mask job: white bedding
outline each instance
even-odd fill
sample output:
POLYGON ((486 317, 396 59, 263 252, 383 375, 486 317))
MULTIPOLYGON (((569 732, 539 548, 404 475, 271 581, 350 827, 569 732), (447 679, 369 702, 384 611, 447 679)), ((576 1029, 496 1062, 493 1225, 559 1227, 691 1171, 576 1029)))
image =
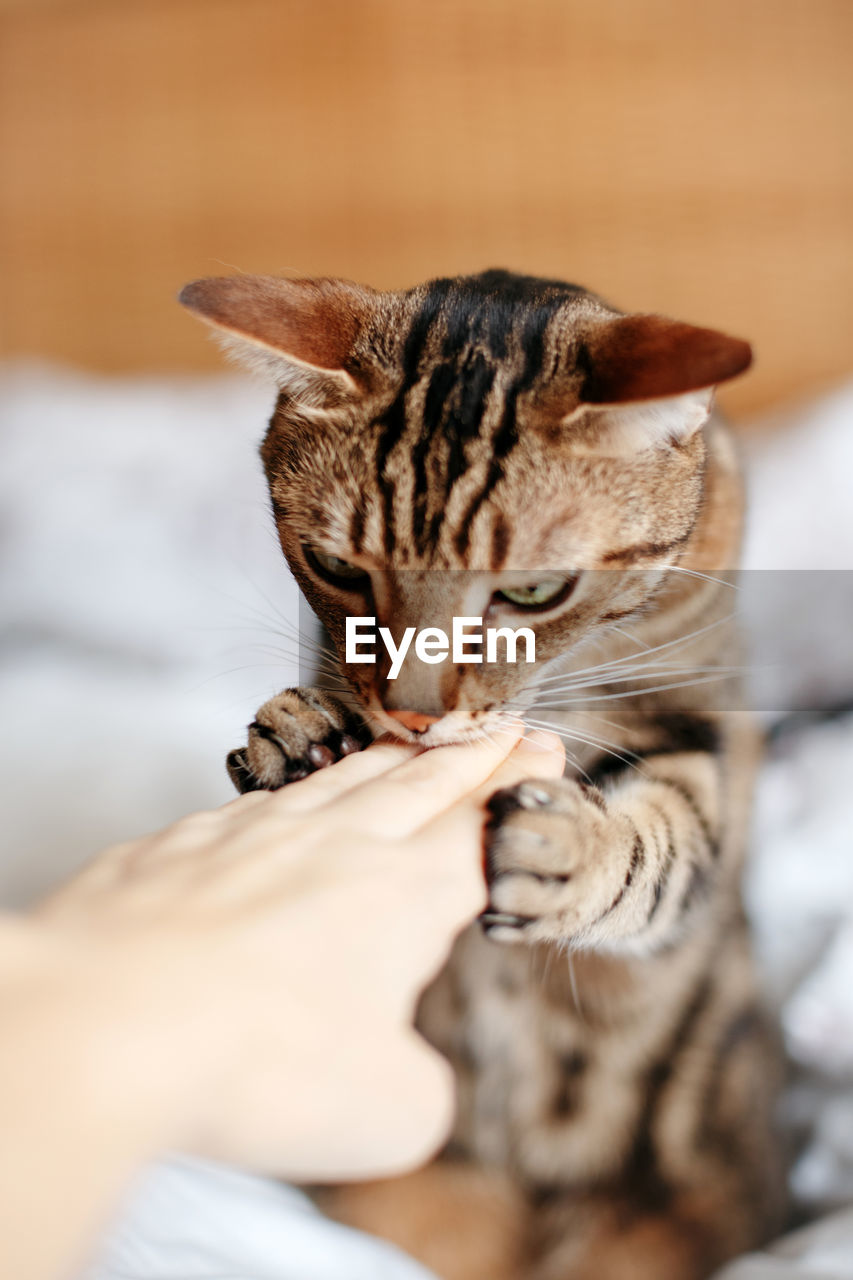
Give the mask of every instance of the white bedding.
MULTIPOLYGON (((146 1173, 134 1189, 128 1205, 102 1243, 97 1260, 79 1280, 437 1280, 432 1274, 392 1247, 325 1220, 299 1191, 207 1163, 181 1159, 163 1163, 146 1173)), ((853 1209, 847 1209, 788 1236, 761 1253, 748 1255, 723 1269, 715 1280, 849 1280, 853 1272, 853 1209)))
POLYGON ((308 1198, 295 1189, 207 1162, 176 1157, 144 1173, 127 1199, 129 1203, 100 1247, 99 1257, 81 1280, 431 1280, 431 1274, 392 1246, 324 1219, 308 1198))
MULTIPOLYGON (((0 375, 0 519, 3 535, 0 569, 0 762, 7 847, 0 862, 0 902, 24 905, 99 847, 231 796, 221 762, 259 702, 296 678, 291 629, 297 596, 272 535, 255 445, 272 402, 270 392, 242 378, 105 380, 39 367, 18 367, 0 375)), ((810 1211, 853 1203, 853 725, 850 715, 796 727, 776 741, 761 778, 749 895, 770 999, 778 1006, 798 1073, 786 1102, 786 1120, 802 1139, 792 1185, 810 1211)), ((792 412, 787 430, 747 449, 753 496, 747 563, 762 591, 744 590, 756 643, 764 665, 756 697, 771 719, 788 710, 853 699, 853 522, 848 495, 853 463, 853 385, 792 412)), ((149 1170, 102 1248, 91 1275, 99 1280, 327 1280, 365 1276, 410 1280, 424 1273, 399 1255, 326 1223, 296 1194, 243 1174, 180 1159, 149 1170)), ((813 1276, 853 1277, 853 1210, 758 1261, 744 1260, 726 1272, 726 1280, 804 1280, 813 1276)))

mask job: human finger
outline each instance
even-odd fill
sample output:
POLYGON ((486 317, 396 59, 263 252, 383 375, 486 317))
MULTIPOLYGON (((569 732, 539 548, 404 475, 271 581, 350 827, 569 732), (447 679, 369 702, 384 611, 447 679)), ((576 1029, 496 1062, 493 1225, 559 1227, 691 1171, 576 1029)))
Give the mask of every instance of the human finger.
POLYGON ((388 740, 373 743, 361 751, 355 752, 297 782, 291 783, 276 793, 277 803, 285 812, 302 813, 319 807, 334 800, 359 786, 382 776, 417 754, 419 749, 416 745, 388 740))
POLYGON ((425 943, 434 950, 428 953, 437 965, 442 961, 455 933, 476 917, 486 904, 486 891, 482 865, 483 831, 486 818, 485 803, 496 790, 533 778, 558 777, 565 761, 561 742, 554 734, 535 732, 521 742, 485 783, 427 822, 417 831, 400 837, 406 857, 397 860, 399 874, 408 877, 416 887, 417 915, 410 923, 414 935, 423 930, 425 943))
POLYGON ((486 782, 517 744, 524 727, 520 724, 501 729, 489 738, 469 743, 435 747, 404 762, 369 784, 351 791, 337 802, 338 817, 354 826, 386 836, 406 835, 486 782))
POLYGON ((565 769, 565 752, 561 741, 557 735, 543 730, 534 730, 528 732, 517 744, 513 750, 479 786, 458 798, 454 804, 446 810, 431 817, 422 825, 419 833, 432 840, 434 832, 451 830, 454 819, 458 816, 472 816, 480 823, 484 816, 484 804, 496 790, 512 786, 531 777, 560 777, 565 769))
POLYGON ((485 904, 485 884, 482 871, 483 830, 486 819, 485 804, 494 792, 532 778, 560 777, 565 761, 562 744, 556 735, 537 731, 523 740, 486 782, 444 812, 435 816, 410 837, 410 847, 420 860, 429 860, 432 882, 444 887, 433 906, 433 919, 437 910, 445 911, 447 928, 459 928, 475 916, 485 904))

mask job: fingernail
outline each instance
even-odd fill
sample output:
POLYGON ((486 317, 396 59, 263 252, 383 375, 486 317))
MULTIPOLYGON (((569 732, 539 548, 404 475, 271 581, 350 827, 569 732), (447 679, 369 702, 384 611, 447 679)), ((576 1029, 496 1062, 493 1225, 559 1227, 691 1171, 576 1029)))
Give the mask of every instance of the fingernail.
POLYGON ((523 722, 519 719, 509 719, 498 725, 494 731, 495 736, 502 737, 505 735, 518 739, 523 734, 524 728, 523 722))
POLYGON ((526 751, 540 753, 547 752, 557 754, 563 754, 562 742, 556 734, 544 730, 534 729, 528 731, 515 750, 522 752, 526 751))

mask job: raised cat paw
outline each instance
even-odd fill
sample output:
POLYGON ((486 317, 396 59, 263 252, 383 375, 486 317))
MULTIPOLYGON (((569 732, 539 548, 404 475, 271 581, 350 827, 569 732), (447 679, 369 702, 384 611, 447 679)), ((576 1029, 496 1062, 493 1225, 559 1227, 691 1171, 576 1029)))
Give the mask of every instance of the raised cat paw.
POLYGON ((486 828, 485 874, 489 888, 489 904, 480 917, 484 930, 495 940, 535 942, 576 937, 596 917, 599 903, 612 891, 608 854, 614 842, 623 839, 622 823, 609 814, 603 796, 596 789, 566 778, 529 780, 495 793, 488 803, 489 819, 486 828))
POLYGON ((264 704, 248 729, 248 745, 229 752, 227 766, 232 782, 241 793, 257 790, 276 790, 367 746, 372 737, 362 720, 339 700, 316 688, 294 688, 285 690, 264 704))

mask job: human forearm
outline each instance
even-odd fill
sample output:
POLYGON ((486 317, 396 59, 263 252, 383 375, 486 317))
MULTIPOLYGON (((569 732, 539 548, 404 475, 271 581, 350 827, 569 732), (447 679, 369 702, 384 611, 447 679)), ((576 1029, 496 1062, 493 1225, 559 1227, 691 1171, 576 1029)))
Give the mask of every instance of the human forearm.
POLYGON ((0 1147, 0 1251, 3 1274, 19 1280, 42 1280, 70 1273, 137 1167, 171 1139, 187 1093, 179 1054, 169 1062, 144 1018, 138 1018, 120 962, 95 969, 94 958, 58 939, 32 921, 7 918, 0 922, 0 1085, 3 1137, 0 1147))

